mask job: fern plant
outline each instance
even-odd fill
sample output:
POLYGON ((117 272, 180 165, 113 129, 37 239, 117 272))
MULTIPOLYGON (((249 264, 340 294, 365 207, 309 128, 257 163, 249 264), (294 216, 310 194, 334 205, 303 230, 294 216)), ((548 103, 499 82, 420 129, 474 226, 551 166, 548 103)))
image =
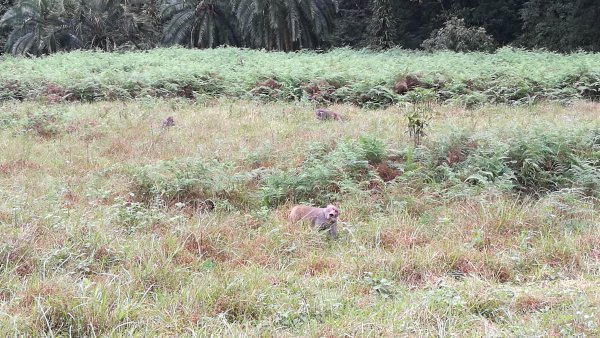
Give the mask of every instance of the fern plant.
POLYGON ((342 194, 369 189, 369 183, 376 178, 376 174, 369 165, 369 159, 376 161, 382 159, 386 151, 385 146, 382 141, 374 138, 363 138, 359 142, 349 141, 339 143, 335 149, 318 156, 314 156, 304 162, 301 167, 287 170, 274 171, 263 180, 261 188, 261 195, 264 204, 270 207, 276 206, 290 201, 297 202, 309 202, 323 205, 335 200, 342 194))

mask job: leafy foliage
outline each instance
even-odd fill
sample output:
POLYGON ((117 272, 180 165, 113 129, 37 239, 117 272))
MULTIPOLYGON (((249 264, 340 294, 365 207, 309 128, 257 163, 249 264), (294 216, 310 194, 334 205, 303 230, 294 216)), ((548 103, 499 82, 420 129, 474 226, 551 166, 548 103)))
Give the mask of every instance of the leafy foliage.
POLYGON ((407 125, 409 134, 413 141, 415 147, 419 146, 423 137, 426 135, 425 130, 429 124, 433 116, 433 109, 431 108, 431 104, 434 98, 431 91, 426 89, 418 88, 408 94, 414 104, 406 111, 407 125))
POLYGON ((463 19, 452 17, 447 21, 441 29, 432 32, 431 37, 424 41, 422 45, 424 49, 429 51, 444 50, 451 50, 457 52, 480 51, 492 51, 496 48, 492 37, 486 33, 485 29, 481 27, 466 27, 463 19))
POLYGON ((4 14, 0 20, 0 26, 7 26, 12 27, 12 31, 9 35, 6 42, 6 50, 13 54, 30 54, 39 55, 45 53, 50 53, 62 50, 69 50, 82 47, 82 41, 76 36, 72 22, 65 17, 65 8, 63 0, 20 0, 17 5, 12 7, 4 14))
POLYGON ((372 45, 379 48, 391 48, 394 44, 394 37, 393 37, 395 25, 396 25, 393 5, 394 1, 390 0, 374 0, 372 6, 373 18, 372 16, 370 29, 373 37, 373 41, 372 45))
POLYGON ((158 28, 158 19, 157 14, 158 0, 145 1, 135 0, 131 1, 117 0, 77 0, 71 10, 78 34, 83 40, 87 49, 100 49, 106 51, 112 51, 121 49, 130 44, 137 49, 154 47, 158 28))
POLYGON ((574 189, 583 194, 599 197, 596 187, 600 187, 600 164, 597 143, 599 130, 558 130, 537 128, 532 132, 526 133, 519 129, 514 130, 511 135, 502 140, 490 138, 471 137, 458 133, 444 140, 438 140, 435 144, 429 160, 437 181, 463 186, 463 183, 475 185, 496 185, 515 192, 539 197, 548 193, 565 189, 574 189))
POLYGON ((382 156, 383 151, 380 142, 369 139, 363 139, 359 142, 349 141, 337 145, 335 149, 329 151, 322 145, 317 144, 307 156, 307 160, 300 167, 287 170, 275 171, 264 179, 261 189, 262 201, 269 206, 275 206, 288 202, 310 202, 318 204, 327 204, 338 199, 341 194, 368 189, 370 180, 377 178, 369 164, 369 160, 379 160, 382 156))
POLYGON ((89 101, 105 99, 109 100, 145 97, 181 97, 200 100, 209 97, 235 97, 275 101, 309 101, 317 103, 348 103, 371 109, 404 103, 416 103, 425 94, 431 101, 452 103, 471 107, 486 103, 529 104, 545 100, 567 103, 579 99, 599 100, 600 96, 600 59, 593 54, 579 53, 566 56, 548 52, 527 52, 514 49, 504 48, 491 55, 446 53, 422 54, 396 49, 380 53, 339 49, 324 53, 271 53, 232 48, 197 51, 179 48, 155 49, 146 53, 111 54, 95 52, 76 52, 58 55, 38 60, 4 58, 0 62, 0 100, 14 99, 27 100, 46 97, 48 101, 56 101, 55 89, 60 99, 89 101), (416 79, 416 84, 406 83, 400 91, 398 74, 403 74, 402 79, 416 79), (181 61, 176 63, 170 62, 175 58, 181 61))
POLYGON ((296 50, 302 48, 314 48, 320 46, 324 36, 331 30, 335 5, 332 0, 235 0, 235 12, 240 24, 240 30, 244 33, 245 44, 251 47, 262 48, 269 50, 277 49, 287 51, 296 50))
POLYGON ((366 47, 370 34, 368 27, 371 19, 370 0, 341 0, 337 2, 338 6, 338 10, 334 20, 334 27, 329 38, 327 40, 327 45, 338 46, 351 46, 357 48, 366 47))
MULTIPOLYGON (((0 24, 0 55, 4 53, 5 47, 7 37, 10 31, 8 26, 0 24)), ((0 18, 13 4, 13 0, 0 0, 0 18)))
POLYGON ((11 54, 32 54, 36 55, 77 48, 99 49, 109 51, 123 49, 127 47, 139 49, 153 47, 155 43, 157 32, 158 18, 154 9, 158 1, 94 0, 81 0, 73 1, 53 0, 36 1, 24 0, 19 2, 8 11, 3 17, 0 24, 12 28, 6 47, 11 54))
POLYGON ((162 9, 161 14, 164 19, 168 20, 163 29, 162 43, 166 45, 181 44, 189 47, 206 48, 214 47, 222 45, 239 45, 237 24, 229 6, 229 1, 221 0, 204 0, 198 1, 174 0, 166 1, 162 9))
POLYGON ((549 49, 568 52, 578 48, 594 51, 600 51, 600 46, 598 36, 600 36, 600 28, 597 23, 600 10, 600 3, 596 1, 577 1, 539 0, 531 0, 526 2, 520 12, 523 22, 523 35, 519 37, 518 42, 529 47, 544 47, 549 49))

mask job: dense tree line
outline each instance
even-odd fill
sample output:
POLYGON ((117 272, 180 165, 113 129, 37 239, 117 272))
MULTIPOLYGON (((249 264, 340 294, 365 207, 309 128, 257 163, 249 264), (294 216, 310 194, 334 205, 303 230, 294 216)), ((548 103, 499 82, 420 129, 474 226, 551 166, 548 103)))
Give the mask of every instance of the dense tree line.
MULTIPOLYGON (((6 26, 0 25, 0 54, 4 51, 4 47, 6 42, 6 38, 8 34, 10 27, 6 26)), ((3 13, 4 13, 12 6, 13 2, 12 0, 0 0, 0 17, 1 19, 3 13)))
POLYGON ((314 49, 341 46, 380 48, 399 46, 404 48, 447 49, 460 51, 477 50, 492 50, 496 47, 509 44, 529 48, 544 48, 564 52, 580 49, 600 52, 600 1, 594 0, 314 0, 0 0, 0 48, 8 53, 36 55, 77 48, 98 49, 108 51, 152 48, 157 46, 178 44, 193 48, 208 48, 226 45, 289 51, 305 48, 314 49))
MULTIPOLYGON (((417 48, 437 30, 455 18, 462 18, 466 27, 482 27, 499 46, 511 44, 528 48, 546 48, 552 50, 565 52, 581 49, 600 52, 600 1, 594 0, 394 0, 373 0, 364 7, 362 0, 345 0, 344 3, 351 8, 360 2, 363 10, 372 12, 371 22, 380 22, 385 18, 377 17, 377 12, 371 10, 392 5, 388 15, 394 21, 390 35, 394 44, 409 48, 417 48)), ((373 43, 367 39, 366 43, 373 43)))

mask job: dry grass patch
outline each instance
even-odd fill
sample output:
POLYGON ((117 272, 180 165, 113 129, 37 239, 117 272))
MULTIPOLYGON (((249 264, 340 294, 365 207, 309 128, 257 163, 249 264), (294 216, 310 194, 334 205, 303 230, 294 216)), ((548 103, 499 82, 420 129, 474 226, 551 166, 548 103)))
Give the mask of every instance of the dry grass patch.
POLYGON ((41 166, 33 162, 26 160, 20 159, 22 160, 13 160, 1 163, 0 164, 0 175, 5 176, 10 176, 16 174, 24 174, 23 171, 30 170, 37 170, 41 169, 41 166))
POLYGON ((517 298, 515 302, 515 306, 518 311, 525 313, 538 312, 542 311, 546 311, 550 309, 558 303, 558 300, 555 298, 532 295, 524 295, 517 298))
POLYGON ((384 249, 392 251, 410 249, 419 246, 427 245, 429 242, 428 238, 416 228, 410 228, 402 225, 396 228, 383 229, 378 234, 378 240, 380 244, 384 249))
MULTIPOLYGON (((514 138, 514 124, 529 138, 529 126, 547 120, 546 128, 596 127, 600 117, 597 105, 581 103, 568 107, 548 104, 529 107, 490 106, 473 110, 450 106, 438 107, 421 149, 412 149, 412 141, 401 131, 406 129, 405 108, 397 106, 372 111, 342 104, 329 107, 349 117, 340 124, 315 121, 311 104, 285 104, 217 100, 210 102, 141 100, 128 102, 58 103, 48 106, 32 102, 4 104, 10 120, 0 128, 0 227, 5 236, 0 243, 0 314, 0 335, 107 335, 320 336, 426 336, 439 335, 544 336, 559 328, 564 335, 587 334, 592 336, 598 329, 587 322, 598 319, 597 275, 600 253, 597 198, 583 193, 578 187, 527 198, 492 182, 475 182, 455 171, 470 159, 468 139, 449 154, 441 140, 450 145, 455 126, 477 140, 514 138), (334 241, 309 226, 287 222, 287 212, 295 202, 317 205, 334 202, 340 206, 339 238, 334 241), (272 206, 264 202, 265 179, 276 173, 295 188, 272 206), (175 126, 162 130, 160 124, 166 116, 174 116, 175 126), (206 175, 187 169, 200 162, 206 175), (142 170, 149 174, 136 181, 135 172, 142 170), (48 116, 35 118, 28 112, 46 112, 48 116), (44 128, 60 131, 43 138, 44 128)), ((593 173, 595 148, 589 148, 585 173, 593 173)), ((476 168, 485 169, 489 159, 482 155, 476 168)), ((278 195, 278 186, 273 184, 271 193, 278 195)))

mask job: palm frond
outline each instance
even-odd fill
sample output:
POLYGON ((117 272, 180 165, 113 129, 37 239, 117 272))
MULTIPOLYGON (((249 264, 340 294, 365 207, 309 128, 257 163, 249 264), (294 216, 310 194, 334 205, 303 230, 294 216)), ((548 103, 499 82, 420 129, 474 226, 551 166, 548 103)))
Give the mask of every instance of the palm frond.
MULTIPOLYGON (((12 54, 21 55, 27 53, 31 53, 35 45, 36 41, 36 36, 35 32, 31 31, 22 35, 16 39, 12 45, 10 45, 10 51, 12 54)), ((37 54, 37 49, 32 52, 37 54)))
POLYGON ((191 47, 210 48, 225 44, 236 43, 236 28, 228 22, 235 22, 235 18, 231 14, 233 10, 227 1, 209 0, 186 2, 183 0, 171 0, 162 8, 162 13, 168 20, 164 27, 163 34, 162 43, 166 45, 181 44, 191 47))
POLYGON ((330 31, 333 24, 333 15, 336 9, 336 0, 232 0, 233 8, 238 20, 245 41, 255 47, 271 49, 273 47, 283 50, 291 50, 319 45, 330 31))
POLYGON ((186 12, 181 12, 173 16, 165 26, 163 33, 163 39, 162 37, 163 44, 170 45, 181 43, 186 37, 190 32, 193 26, 194 20, 194 16, 193 12, 185 11, 186 12))
POLYGON ((6 50, 14 54, 33 54, 50 53, 64 49, 68 49, 79 45, 79 39, 73 39, 69 37, 73 35, 73 26, 65 11, 64 1, 60 0, 21 0, 4 14, 0 20, 0 24, 10 27, 12 30, 7 39, 6 46, 6 50))

